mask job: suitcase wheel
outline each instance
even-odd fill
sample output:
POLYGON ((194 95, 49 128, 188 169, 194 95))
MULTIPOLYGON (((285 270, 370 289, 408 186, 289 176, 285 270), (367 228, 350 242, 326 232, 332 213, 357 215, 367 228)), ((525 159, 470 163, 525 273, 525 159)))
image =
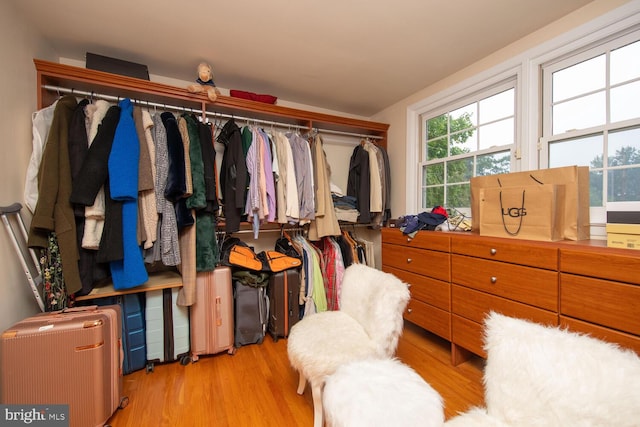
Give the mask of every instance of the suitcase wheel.
POLYGON ((129 398, 126 396, 122 397, 122 398, 118 407, 120 409, 124 409, 127 405, 128 407, 129 402, 129 398))
POLYGON ((152 362, 148 362, 146 366, 146 373, 150 373, 154 372, 154 363, 152 362))
POLYGON ((228 354, 231 355, 235 355, 237 349, 235 348, 237 347, 231 347, 230 349, 229 347, 228 354))
POLYGON ((181 357, 180 362, 182 366, 185 366, 191 363, 191 357, 187 355, 185 355, 181 357))

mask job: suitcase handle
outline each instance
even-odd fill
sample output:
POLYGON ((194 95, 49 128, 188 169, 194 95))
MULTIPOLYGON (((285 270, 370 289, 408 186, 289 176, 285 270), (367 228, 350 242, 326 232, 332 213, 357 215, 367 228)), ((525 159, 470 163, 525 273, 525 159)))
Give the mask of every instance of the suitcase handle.
POLYGON ((222 303, 221 298, 220 296, 216 296, 216 325, 221 327, 222 323, 222 316, 221 312, 222 308, 222 303))
POLYGON ((61 311, 63 313, 70 313, 83 312, 94 311, 98 309, 98 305, 92 305, 90 306, 81 306, 69 308, 66 308, 61 311))

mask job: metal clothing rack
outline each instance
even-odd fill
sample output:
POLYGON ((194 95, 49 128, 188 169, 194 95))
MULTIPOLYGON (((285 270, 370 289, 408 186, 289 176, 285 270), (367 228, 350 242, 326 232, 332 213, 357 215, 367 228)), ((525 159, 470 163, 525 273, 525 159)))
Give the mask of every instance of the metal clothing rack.
MULTIPOLYGON (((205 116, 214 118, 218 117, 276 126, 284 128, 292 128, 309 130, 307 126, 291 124, 269 120, 246 117, 226 113, 194 110, 193 108, 179 106, 142 100, 140 99, 130 98, 133 103, 142 106, 152 107, 160 109, 166 109, 178 111, 193 112, 197 111, 205 116)), ((78 90, 71 88, 62 87, 51 85, 43 85, 43 88, 49 91, 87 97, 91 98, 99 98, 105 100, 117 102, 126 98, 112 95, 103 94, 91 91, 78 90)), ((313 128, 318 132, 335 134, 372 139, 384 139, 382 136, 370 135, 326 129, 313 128)))

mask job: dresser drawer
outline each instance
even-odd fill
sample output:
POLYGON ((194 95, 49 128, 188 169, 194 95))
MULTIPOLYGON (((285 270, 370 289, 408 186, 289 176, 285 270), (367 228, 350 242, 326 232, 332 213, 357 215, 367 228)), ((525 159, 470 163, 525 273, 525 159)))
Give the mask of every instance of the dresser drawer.
POLYGON ((410 284, 410 290, 412 298, 432 305, 446 311, 450 311, 450 284, 448 283, 395 268, 383 265, 383 271, 393 274, 406 283, 410 284))
POLYGON ((628 348, 633 350, 640 355, 640 337, 617 331, 564 316, 560 316, 560 326, 576 332, 588 334, 599 339, 617 344, 625 348, 628 348))
POLYGON ((419 301, 412 298, 410 301, 404 314, 405 319, 447 340, 451 341, 450 314, 449 312, 419 301))
POLYGON ((555 246, 543 243, 531 241, 515 241, 507 239, 491 238, 484 238, 480 239, 476 236, 470 235, 458 235, 452 234, 451 241, 451 252, 457 254, 472 256, 496 261, 500 261, 552 270, 557 270, 558 264, 558 250, 555 246))
POLYGON ((452 313, 451 318, 452 342, 455 344, 460 346, 469 351, 486 359, 487 355, 483 347, 484 346, 483 337, 483 325, 481 324, 462 317, 452 313))
POLYGON ((580 275, 636 284, 640 284, 640 251, 626 250, 619 250, 607 248, 568 249, 560 248, 560 271, 580 275))
POLYGON ((449 282, 450 280, 450 259, 448 253, 401 246, 392 244, 382 243, 382 264, 388 266, 449 282))
POLYGON ((450 240, 449 235, 441 232, 431 231, 419 231, 413 238, 402 233, 400 229, 384 228, 382 230, 382 243, 391 243, 409 247, 411 247, 434 250, 448 253, 450 250, 450 240))
POLYGON ((452 255, 452 282, 461 285, 498 296, 556 312, 558 308, 558 276, 557 272, 475 258, 459 255, 452 255))
POLYGON ((508 316, 520 318, 543 324, 554 326, 558 325, 558 317, 556 313, 544 310, 524 304, 467 288, 462 286, 452 285, 452 312, 473 321, 483 324, 487 314, 491 311, 498 312, 508 316))
POLYGON ((560 313, 571 317, 633 334, 640 335, 640 286, 608 281, 569 274, 561 273, 560 278, 560 313))

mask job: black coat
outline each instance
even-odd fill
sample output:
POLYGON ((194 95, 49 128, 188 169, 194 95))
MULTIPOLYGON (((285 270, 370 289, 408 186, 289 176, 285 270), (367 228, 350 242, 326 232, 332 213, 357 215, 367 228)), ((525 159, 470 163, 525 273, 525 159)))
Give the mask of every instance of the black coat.
POLYGON ((231 118, 224 126, 217 138, 218 142, 223 143, 225 148, 220 174, 220 183, 222 190, 224 213, 226 224, 225 232, 231 233, 239 230, 240 222, 245 209, 244 196, 247 185, 247 168, 242 146, 241 130, 231 118))
POLYGON ((359 223, 371 223, 370 200, 370 176, 369 155, 362 145, 357 145, 353 152, 350 160, 347 190, 347 195, 356 198, 356 205, 360 214, 358 218, 359 223))

